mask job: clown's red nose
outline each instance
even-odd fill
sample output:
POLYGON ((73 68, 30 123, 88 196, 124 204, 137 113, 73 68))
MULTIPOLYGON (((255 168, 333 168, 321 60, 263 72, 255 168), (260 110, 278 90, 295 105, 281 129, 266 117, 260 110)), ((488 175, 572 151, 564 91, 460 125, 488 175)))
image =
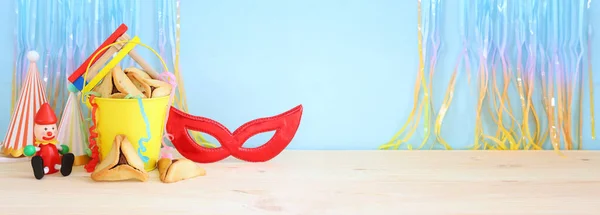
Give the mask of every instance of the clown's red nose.
POLYGON ((53 134, 53 133, 49 131, 48 133, 47 131, 47 136, 52 136, 53 134))

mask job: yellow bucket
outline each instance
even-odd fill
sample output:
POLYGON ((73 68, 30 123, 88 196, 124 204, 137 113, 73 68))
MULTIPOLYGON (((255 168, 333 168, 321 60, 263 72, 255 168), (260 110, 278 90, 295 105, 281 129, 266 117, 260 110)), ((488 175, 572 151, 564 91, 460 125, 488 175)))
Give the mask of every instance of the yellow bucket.
MULTIPOLYGON (((166 116, 168 109, 170 97, 166 97, 141 99, 144 112, 148 120, 150 135, 148 137, 146 125, 138 99, 121 99, 103 98, 95 97, 93 102, 97 104, 96 115, 96 131, 98 135, 96 139, 99 152, 99 157, 100 161, 110 152, 116 135, 125 135, 137 152, 139 149, 139 143, 141 138, 149 138, 147 142, 141 142, 147 150, 141 154, 149 158, 144 167, 146 171, 151 171, 155 169, 159 158, 161 148, 166 116)), ((86 72, 83 77, 86 81, 87 70, 91 67, 93 61, 98 55, 102 51, 119 44, 123 44, 131 50, 136 45, 140 45, 150 50, 158 57, 166 72, 169 72, 165 62, 155 50, 148 46, 139 42, 139 38, 135 37, 131 40, 125 41, 118 41, 103 48, 95 54, 89 64, 87 65, 86 72)), ((122 53, 121 49, 113 59, 119 59, 119 61, 126 56, 129 51, 122 53)), ((91 105, 88 100, 82 97, 88 108, 92 109, 91 105)), ((86 87, 84 81, 84 87, 82 91, 85 95, 86 87)), ((110 61, 105 67, 114 62, 110 61)), ((116 66, 117 62, 111 66, 116 66)))
MULTIPOLYGON (((94 101, 98 106, 96 113, 98 140, 97 144, 99 148, 100 156, 100 161, 108 154, 112 147, 115 136, 121 134, 126 136, 137 152, 138 151, 140 138, 148 138, 146 131, 146 125, 141 112, 139 104, 137 99, 122 99, 100 98, 94 98, 94 101)), ((151 137, 148 142, 143 143, 147 151, 141 153, 150 159, 145 164, 145 170, 150 171, 154 170, 160 155, 161 141, 163 135, 166 115, 168 109, 169 97, 142 99, 143 108, 149 123, 151 137)))

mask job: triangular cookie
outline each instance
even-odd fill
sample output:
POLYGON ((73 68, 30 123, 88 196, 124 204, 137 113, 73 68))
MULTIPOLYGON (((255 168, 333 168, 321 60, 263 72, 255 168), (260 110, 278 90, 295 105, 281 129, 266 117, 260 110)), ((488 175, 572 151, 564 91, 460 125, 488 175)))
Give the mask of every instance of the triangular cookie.
POLYGON ((144 169, 144 164, 129 141, 128 140, 125 135, 117 135, 114 140, 112 148, 104 159, 100 162, 91 175, 91 178, 95 181, 121 181, 133 179, 141 181, 146 181, 149 177, 147 172, 144 169))
POLYGON ((158 167, 160 176, 160 180, 165 183, 171 183, 196 177, 206 175, 206 171, 202 168, 192 161, 184 158, 171 160, 166 158, 163 158, 158 161, 158 167))
POLYGON ((125 94, 129 94, 133 96, 141 96, 142 98, 146 98, 146 97, 133 83, 127 76, 119 66, 115 66, 115 67, 112 72, 114 86, 118 89, 118 91, 125 94))
POLYGON ((127 73, 127 76, 138 89, 139 90, 148 98, 151 98, 152 89, 150 85, 141 80, 145 79, 142 77, 137 73, 129 72, 131 73, 127 73))
POLYGON ((151 97, 154 98, 169 96, 171 92, 172 88, 172 86, 168 83, 160 80, 150 79, 142 79, 141 81, 147 85, 152 89, 151 97))

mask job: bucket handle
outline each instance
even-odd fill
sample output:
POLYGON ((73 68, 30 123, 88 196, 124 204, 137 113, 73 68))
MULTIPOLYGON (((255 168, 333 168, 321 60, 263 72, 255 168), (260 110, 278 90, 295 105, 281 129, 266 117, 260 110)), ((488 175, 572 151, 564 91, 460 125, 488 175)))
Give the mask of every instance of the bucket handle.
MULTIPOLYGON (((167 65, 163 59, 158 52, 149 46, 139 41, 139 39, 137 36, 129 40, 118 41, 104 47, 94 54, 89 62, 83 75, 83 80, 82 95, 85 95, 86 95, 86 87, 89 83, 86 83, 87 77, 88 72, 92 65, 95 59, 99 57, 100 53, 102 53, 108 49, 117 45, 128 44, 133 44, 128 51, 124 52, 118 52, 116 58, 119 62, 128 55, 131 50, 137 45, 139 45, 146 48, 156 55, 164 68, 165 73, 167 73, 164 81, 171 83, 171 85, 176 82, 175 77, 169 70, 167 65)), ((103 74, 99 74, 91 80, 91 84, 95 86, 103 76, 98 77, 103 74)), ((82 103, 85 103, 85 98, 82 96, 82 103)), ((172 86, 173 89, 177 86, 172 86)), ((170 100, 169 104, 173 103, 170 100)), ((124 49, 129 47, 123 47, 124 49)))

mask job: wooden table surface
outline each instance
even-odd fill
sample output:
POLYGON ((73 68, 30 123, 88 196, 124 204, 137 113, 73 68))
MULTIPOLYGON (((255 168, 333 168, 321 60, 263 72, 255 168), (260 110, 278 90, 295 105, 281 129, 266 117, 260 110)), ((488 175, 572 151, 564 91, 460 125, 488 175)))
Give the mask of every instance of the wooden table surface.
POLYGON ((93 182, 82 167, 77 167, 72 175, 65 178, 58 174, 46 176, 42 181, 34 180, 29 162, 0 163, 0 214, 58 214, 62 215, 77 214, 93 215, 100 214, 137 214, 144 215, 211 214, 306 214, 325 215, 330 214, 351 215, 408 214, 489 215, 583 214, 600 215, 600 152, 580 151, 565 152, 566 157, 562 157, 551 151, 284 151, 280 156, 266 163, 245 163, 232 159, 212 164, 201 164, 207 171, 207 176, 171 184, 164 184, 159 181, 157 171, 151 172, 151 180, 147 182, 125 182, 103 183, 93 182))

